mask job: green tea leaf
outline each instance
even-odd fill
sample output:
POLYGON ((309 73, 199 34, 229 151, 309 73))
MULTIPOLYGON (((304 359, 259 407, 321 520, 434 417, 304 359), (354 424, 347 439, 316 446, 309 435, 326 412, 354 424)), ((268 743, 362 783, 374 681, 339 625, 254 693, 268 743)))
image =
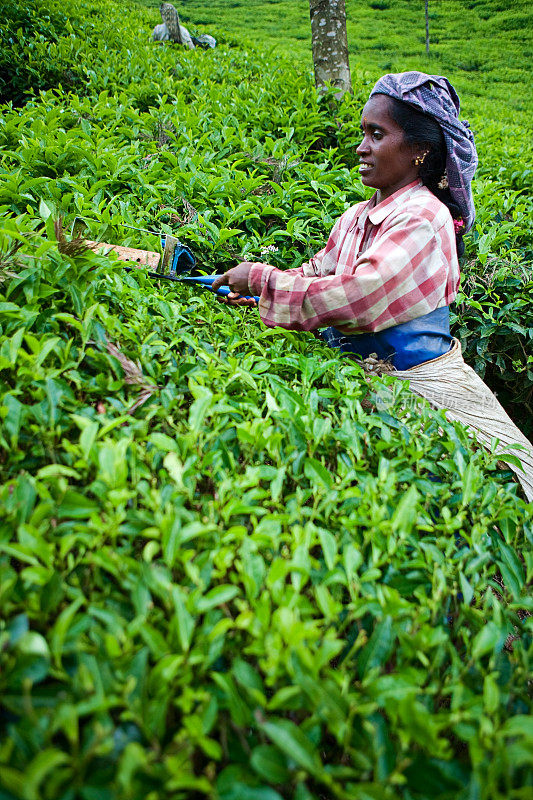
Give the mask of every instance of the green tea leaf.
POLYGON ((196 608, 199 613, 204 613, 212 608, 213 608, 228 602, 234 598, 239 594, 239 590, 237 586, 222 585, 213 588, 204 596, 199 599, 196 604, 196 608))

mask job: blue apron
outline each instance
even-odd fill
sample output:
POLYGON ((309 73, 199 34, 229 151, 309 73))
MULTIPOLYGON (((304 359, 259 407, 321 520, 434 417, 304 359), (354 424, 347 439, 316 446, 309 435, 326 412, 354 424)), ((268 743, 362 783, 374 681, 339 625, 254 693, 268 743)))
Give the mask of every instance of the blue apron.
POLYGON ((447 353, 451 347, 454 338, 450 335, 449 306, 444 306, 414 320, 391 327, 376 333, 365 333, 353 335, 347 335, 331 327, 318 332, 330 346, 339 348, 341 352, 355 354, 364 359, 374 352, 380 360, 389 361, 398 371, 406 370, 447 353))

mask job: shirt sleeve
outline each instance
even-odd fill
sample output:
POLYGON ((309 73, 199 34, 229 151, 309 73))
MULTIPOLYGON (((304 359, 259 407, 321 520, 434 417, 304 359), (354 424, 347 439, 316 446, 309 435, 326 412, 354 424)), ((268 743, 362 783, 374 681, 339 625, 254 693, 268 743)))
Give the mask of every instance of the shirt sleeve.
POLYGON ((349 263, 343 263, 341 252, 334 253, 335 241, 330 248, 330 239, 321 257, 321 269, 330 254, 336 257, 336 273, 310 277, 293 271, 287 273, 270 266, 254 265, 250 273, 249 283, 251 292, 260 295, 259 312, 264 323, 270 327, 278 326, 295 330, 314 330, 322 327, 333 326, 345 333, 375 332, 416 318, 446 304, 446 286, 449 278, 450 264, 442 245, 442 237, 438 236, 430 220, 422 215, 401 213, 385 221, 379 234, 365 251, 349 263))

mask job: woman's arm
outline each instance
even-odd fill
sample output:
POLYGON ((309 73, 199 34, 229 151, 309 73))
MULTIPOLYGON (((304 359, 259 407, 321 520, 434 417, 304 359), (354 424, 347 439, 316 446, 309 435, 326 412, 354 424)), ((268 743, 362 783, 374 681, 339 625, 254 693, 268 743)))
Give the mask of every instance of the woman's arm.
POLYGON ((398 214, 365 251, 350 264, 340 264, 339 274, 322 277, 309 277, 279 270, 269 265, 249 264, 247 268, 248 280, 245 293, 260 295, 259 310, 263 322, 270 327, 278 326, 295 330, 311 330, 332 325, 347 333, 381 330, 421 316, 452 300, 457 290, 459 276, 450 276, 452 254, 449 250, 448 235, 440 235, 426 217, 405 213, 398 214))
POLYGON ((263 289, 264 280, 272 271, 281 272, 286 276, 290 276, 294 278, 303 277, 317 277, 335 273, 337 265, 339 250, 346 232, 350 227, 356 213, 363 204, 359 204, 347 211, 336 222, 329 236, 326 246, 306 262, 299 267, 282 271, 278 270, 272 265, 259 262, 242 262, 236 267, 231 269, 213 283, 212 289, 216 291, 221 285, 227 285, 233 290, 233 295, 228 296, 225 301, 232 305, 256 305, 255 301, 243 299, 242 295, 256 294, 260 292, 251 292, 249 285, 249 275, 253 269, 257 282, 263 289))

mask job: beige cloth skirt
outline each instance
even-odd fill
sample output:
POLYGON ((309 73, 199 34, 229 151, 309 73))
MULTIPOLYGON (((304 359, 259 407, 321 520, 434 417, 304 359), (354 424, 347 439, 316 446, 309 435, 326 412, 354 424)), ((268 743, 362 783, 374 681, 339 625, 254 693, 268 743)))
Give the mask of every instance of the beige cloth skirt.
MULTIPOLYGON (((522 486, 528 501, 533 502, 533 445, 518 428, 507 414, 494 395, 472 368, 464 362, 460 343, 456 338, 449 352, 439 357, 404 371, 393 369, 385 371, 392 376, 409 382, 411 392, 426 399, 434 408, 445 410, 447 419, 460 422, 473 432, 478 441, 496 454, 510 454, 520 459, 521 467, 509 462, 509 466, 515 473, 522 486)), ((369 372, 381 371, 373 368, 370 359, 364 362, 369 372)))

